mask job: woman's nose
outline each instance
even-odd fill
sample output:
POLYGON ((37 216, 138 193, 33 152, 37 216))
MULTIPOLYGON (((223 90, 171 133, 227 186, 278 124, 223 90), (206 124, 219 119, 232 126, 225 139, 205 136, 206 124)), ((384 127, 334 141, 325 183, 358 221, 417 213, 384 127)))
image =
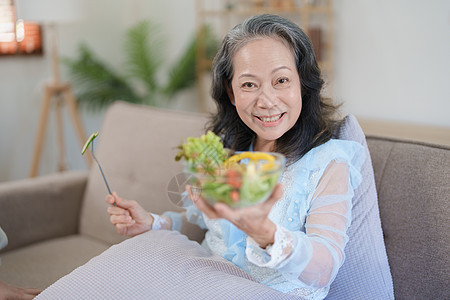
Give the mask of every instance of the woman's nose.
POLYGON ((276 95, 273 90, 273 89, 270 85, 269 87, 261 88, 260 92, 256 100, 256 105, 261 108, 268 109, 272 108, 276 106, 277 100, 276 95))

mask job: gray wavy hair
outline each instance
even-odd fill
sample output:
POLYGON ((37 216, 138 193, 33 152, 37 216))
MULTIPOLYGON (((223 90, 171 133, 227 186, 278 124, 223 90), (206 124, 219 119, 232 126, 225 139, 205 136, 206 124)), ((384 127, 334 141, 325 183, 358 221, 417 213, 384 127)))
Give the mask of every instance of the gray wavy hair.
POLYGON ((289 158, 298 159, 312 148, 321 144, 330 139, 336 123, 332 118, 338 107, 319 96, 324 83, 321 77, 321 73, 316 60, 312 44, 309 38, 299 26, 292 22, 279 16, 265 14, 251 17, 233 28, 225 37, 213 62, 212 75, 212 96, 217 106, 217 112, 211 120, 209 128, 214 132, 223 136, 225 146, 237 150, 246 150, 256 137, 254 133, 241 121, 227 94, 227 86, 231 87, 231 82, 233 75, 233 58, 236 52, 252 40, 259 38, 268 37, 281 40, 293 53, 298 74, 300 78, 302 101, 302 112, 296 124, 286 133, 276 141, 276 151, 284 154, 289 158))

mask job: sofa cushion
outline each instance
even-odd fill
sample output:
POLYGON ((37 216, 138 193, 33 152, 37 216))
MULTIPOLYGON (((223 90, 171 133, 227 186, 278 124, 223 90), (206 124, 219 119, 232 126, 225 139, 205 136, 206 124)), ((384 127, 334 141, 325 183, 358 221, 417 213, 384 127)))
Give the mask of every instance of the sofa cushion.
POLYGON ((383 230, 392 273, 396 298, 403 299, 450 299, 450 291, 448 287, 450 270, 450 235, 448 230, 450 211, 450 187, 449 183, 450 173, 450 147, 407 141, 402 141, 384 138, 370 137, 368 141, 374 165, 383 230))
POLYGON ((366 162, 361 166, 362 182, 355 192, 352 211, 352 222, 348 230, 349 240, 345 248, 345 260, 331 286, 327 299, 393 299, 393 287, 382 231, 373 169, 371 159, 364 134, 354 116, 350 115, 345 118, 343 124, 335 134, 336 138, 355 141, 363 145, 366 150, 366 162))
MULTIPOLYGON (((181 173, 181 163, 173 161, 178 149, 174 149, 189 136, 197 136, 205 132, 206 115, 184 112, 168 111, 147 106, 116 102, 107 110, 98 139, 95 144, 95 153, 102 167, 111 189, 124 198, 137 201, 148 211, 159 214, 168 211, 181 211, 182 209, 170 201, 167 191, 169 182, 177 175, 181 173)), ((123 237, 119 236, 109 221, 109 216, 106 212, 107 206, 105 200, 107 190, 97 166, 93 165, 90 171, 81 213, 80 232, 112 244, 122 241, 123 237)), ((196 231, 192 229, 190 233, 193 239, 204 233, 200 230, 196 231)))
POLYGON ((72 235, 65 237, 51 240, 18 249, 2 254, 2 264, 0 267, 0 280, 19 286, 26 287, 45 288, 60 278, 86 262, 93 257, 107 249, 109 245, 91 238, 78 235, 72 235))

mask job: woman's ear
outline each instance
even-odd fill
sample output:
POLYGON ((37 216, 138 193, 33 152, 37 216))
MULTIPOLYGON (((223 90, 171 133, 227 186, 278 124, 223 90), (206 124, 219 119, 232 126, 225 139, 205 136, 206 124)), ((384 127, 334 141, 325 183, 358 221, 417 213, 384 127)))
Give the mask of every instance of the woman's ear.
POLYGON ((226 80, 225 81, 225 85, 228 97, 229 97, 231 104, 236 105, 234 95, 232 90, 230 86, 226 80))

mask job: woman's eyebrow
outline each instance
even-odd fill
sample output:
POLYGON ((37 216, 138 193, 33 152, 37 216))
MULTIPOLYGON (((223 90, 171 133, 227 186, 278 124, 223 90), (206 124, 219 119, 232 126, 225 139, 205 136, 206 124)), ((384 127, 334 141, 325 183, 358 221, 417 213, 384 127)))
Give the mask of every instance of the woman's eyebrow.
MULTIPOLYGON (((286 69, 292 71, 291 68, 290 68, 286 66, 281 66, 276 68, 271 72, 272 74, 282 69, 286 69)), ((258 77, 254 75, 249 73, 244 73, 242 74, 238 77, 239 79, 243 77, 249 77, 254 78, 258 77)))
POLYGON ((278 67, 271 71, 273 72, 271 72, 272 74, 282 69, 286 69, 292 71, 291 68, 290 68, 286 66, 281 66, 279 67, 278 67))
POLYGON ((239 79, 243 77, 249 77, 256 78, 256 76, 252 74, 246 73, 241 74, 238 78, 239 78, 239 79))

